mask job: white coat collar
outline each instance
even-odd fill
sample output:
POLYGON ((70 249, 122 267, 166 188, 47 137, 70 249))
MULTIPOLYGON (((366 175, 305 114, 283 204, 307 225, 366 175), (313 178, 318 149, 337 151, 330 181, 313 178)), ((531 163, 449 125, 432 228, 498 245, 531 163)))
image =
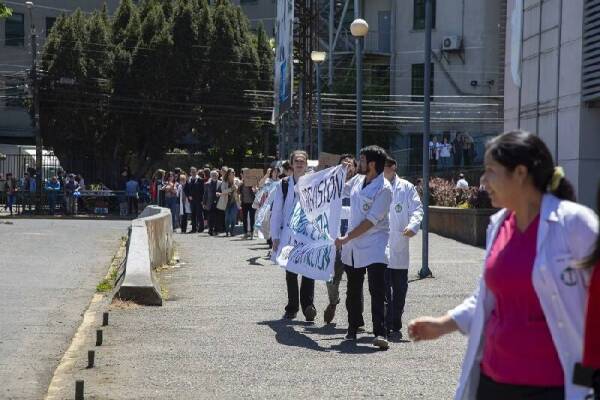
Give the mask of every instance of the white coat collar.
POLYGON ((385 182, 385 178, 382 172, 365 187, 362 186, 366 180, 366 175, 361 180, 361 194, 366 196, 370 198, 374 197, 380 190, 382 186, 384 186, 385 182))
MULTIPOLYGON (((543 195, 540 212, 540 219, 538 231, 536 250, 539 253, 547 235, 550 222, 559 222, 558 211, 560 200, 556 196, 547 193, 543 195)), ((507 209, 502 209, 490 217, 491 225, 493 226, 493 230, 490 243, 495 239, 496 234, 502 222, 508 216, 509 212, 507 209)))

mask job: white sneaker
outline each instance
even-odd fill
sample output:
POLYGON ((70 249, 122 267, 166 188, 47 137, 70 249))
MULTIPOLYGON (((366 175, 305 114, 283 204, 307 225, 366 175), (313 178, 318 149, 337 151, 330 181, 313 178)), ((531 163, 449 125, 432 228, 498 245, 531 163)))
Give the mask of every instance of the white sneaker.
POLYGON ((380 349, 387 350, 389 347, 389 343, 386 338, 385 338, 381 336, 376 336, 373 341, 373 345, 380 348, 380 349))

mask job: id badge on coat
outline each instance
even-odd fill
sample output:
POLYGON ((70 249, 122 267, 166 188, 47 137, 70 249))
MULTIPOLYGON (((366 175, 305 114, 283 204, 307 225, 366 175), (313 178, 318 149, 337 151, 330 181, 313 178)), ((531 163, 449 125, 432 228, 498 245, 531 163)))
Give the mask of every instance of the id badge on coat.
POLYGON ((361 195, 360 194, 360 198, 361 212, 366 216, 372 207, 373 203, 373 199, 371 199, 365 196, 361 195))

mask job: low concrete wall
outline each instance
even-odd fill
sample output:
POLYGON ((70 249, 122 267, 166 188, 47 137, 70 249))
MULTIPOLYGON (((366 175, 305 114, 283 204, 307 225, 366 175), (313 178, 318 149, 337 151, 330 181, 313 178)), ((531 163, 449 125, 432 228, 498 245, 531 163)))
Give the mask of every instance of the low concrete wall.
POLYGON ((124 300, 129 300, 146 305, 162 305, 161 290, 153 274, 153 269, 166 264, 173 258, 174 247, 173 245, 171 212, 167 209, 156 206, 149 206, 144 209, 139 218, 132 221, 129 238, 124 280, 117 293, 118 297, 124 300))
POLYGON ((481 247, 485 247, 486 235, 487 227, 489 223, 489 217, 498 210, 494 209, 464 209, 448 207, 429 206, 429 228, 430 232, 434 233, 469 244, 481 247))

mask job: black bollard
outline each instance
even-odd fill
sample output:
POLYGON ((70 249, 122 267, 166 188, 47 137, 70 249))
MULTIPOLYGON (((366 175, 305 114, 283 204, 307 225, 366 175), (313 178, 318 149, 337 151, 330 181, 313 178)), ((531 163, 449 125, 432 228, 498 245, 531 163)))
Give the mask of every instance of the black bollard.
POLYGON ((84 400, 84 381, 82 380, 78 380, 76 381, 75 396, 75 400, 84 400))
POLYGON ((103 319, 102 326, 107 326, 108 324, 109 314, 108 312, 104 312, 103 315, 103 319))
POLYGON ((93 350, 89 350, 88 353, 88 364, 87 368, 93 368, 94 366, 95 355, 95 351, 93 350))
POLYGON ((103 342, 103 333, 101 329, 100 329, 96 331, 97 335, 96 336, 96 346, 101 346, 103 342))

